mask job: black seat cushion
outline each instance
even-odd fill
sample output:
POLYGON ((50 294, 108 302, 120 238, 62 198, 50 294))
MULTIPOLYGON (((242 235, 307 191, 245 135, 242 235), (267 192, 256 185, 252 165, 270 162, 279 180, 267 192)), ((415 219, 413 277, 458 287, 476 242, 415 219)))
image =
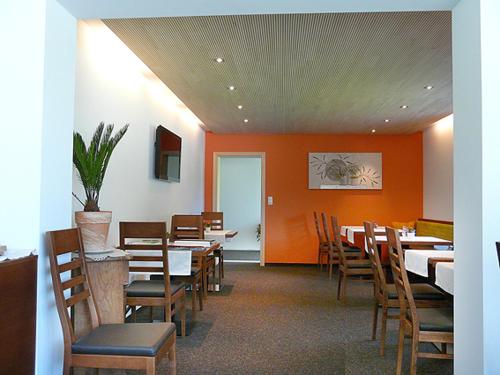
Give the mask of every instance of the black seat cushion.
POLYGON ((360 268, 367 269, 371 268, 371 264, 369 260, 362 261, 354 260, 353 261, 347 260, 347 264, 349 268, 360 268))
POLYGON ((453 332, 453 308, 418 308, 417 311, 420 323, 420 330, 423 331, 452 332, 453 332))
POLYGON ((362 250, 358 248, 357 247, 349 246, 348 246, 344 246, 344 252, 353 253, 358 253, 362 250))
MULTIPOLYGON (((439 291, 435 288, 428 284, 422 283, 417 283, 415 284, 411 284, 412 293, 415 300, 442 300, 446 297, 439 291)), ((398 299, 398 296, 396 288, 394 284, 388 284, 388 299, 398 299)))
POLYGON ((158 351, 171 335, 175 334, 175 323, 128 323, 126 324, 112 324, 102 325, 85 336, 78 339, 72 346, 72 352, 76 354, 124 355, 129 356, 155 356, 158 351))
MULTIPOLYGON (((125 288, 128 297, 163 297, 165 288, 163 280, 134 280, 130 285, 125 288)), ((181 289, 185 287, 184 283, 180 282, 171 282, 171 293, 174 294, 181 289)))

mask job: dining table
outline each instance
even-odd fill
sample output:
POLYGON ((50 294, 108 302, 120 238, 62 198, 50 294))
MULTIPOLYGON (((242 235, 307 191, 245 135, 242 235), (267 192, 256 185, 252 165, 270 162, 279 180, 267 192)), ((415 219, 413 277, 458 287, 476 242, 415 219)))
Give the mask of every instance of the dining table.
POLYGON ((448 294, 453 295, 454 255, 454 251, 446 250, 413 250, 409 249, 404 252, 406 270, 417 275, 427 278, 430 284, 435 285, 448 294))

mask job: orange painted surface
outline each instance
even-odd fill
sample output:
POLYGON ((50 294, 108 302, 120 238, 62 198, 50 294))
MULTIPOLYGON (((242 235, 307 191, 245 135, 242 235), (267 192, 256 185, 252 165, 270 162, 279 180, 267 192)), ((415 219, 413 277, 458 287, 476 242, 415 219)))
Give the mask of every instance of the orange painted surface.
POLYGON ((362 225, 363 220, 371 220, 380 225, 388 225, 393 221, 411 221, 423 216, 423 179, 422 134, 396 136, 300 134, 294 135, 218 135, 207 132, 205 150, 205 210, 212 210, 213 172, 213 152, 266 152, 266 195, 274 197, 274 206, 266 206, 266 226, 265 261, 271 263, 317 263, 317 243, 312 214, 314 210, 337 215, 340 225, 362 225), (308 190, 308 152, 383 152, 383 190, 308 190))

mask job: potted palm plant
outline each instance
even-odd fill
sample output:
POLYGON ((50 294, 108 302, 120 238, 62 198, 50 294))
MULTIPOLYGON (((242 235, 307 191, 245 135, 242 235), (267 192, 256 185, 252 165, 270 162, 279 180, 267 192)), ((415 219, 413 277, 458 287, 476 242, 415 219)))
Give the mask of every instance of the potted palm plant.
POLYGON ((112 136, 114 125, 110 124, 105 127, 102 121, 98 126, 92 138, 90 145, 87 147, 82 137, 78 132, 74 132, 73 139, 73 162, 78 174, 84 189, 86 198, 84 203, 74 194, 75 198, 83 205, 83 211, 75 212, 75 221, 78 227, 80 227, 86 252, 91 253, 105 252, 110 223, 112 216, 111 211, 100 211, 99 204, 99 195, 110 158, 114 149, 126 132, 129 125, 127 124, 112 136))

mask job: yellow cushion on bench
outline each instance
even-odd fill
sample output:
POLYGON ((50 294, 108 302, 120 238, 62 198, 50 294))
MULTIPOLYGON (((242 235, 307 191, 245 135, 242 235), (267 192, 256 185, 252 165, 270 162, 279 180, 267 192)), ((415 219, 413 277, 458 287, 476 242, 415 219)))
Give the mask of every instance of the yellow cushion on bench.
POLYGON ((391 223, 393 228, 398 229, 403 229, 403 227, 411 228, 415 228, 415 221, 403 222, 396 222, 396 221, 391 223))
POLYGON ((429 221, 418 220, 416 224, 416 232, 417 236, 430 236, 439 238, 444 239, 449 241, 453 241, 453 224, 449 224, 433 222, 429 221))

